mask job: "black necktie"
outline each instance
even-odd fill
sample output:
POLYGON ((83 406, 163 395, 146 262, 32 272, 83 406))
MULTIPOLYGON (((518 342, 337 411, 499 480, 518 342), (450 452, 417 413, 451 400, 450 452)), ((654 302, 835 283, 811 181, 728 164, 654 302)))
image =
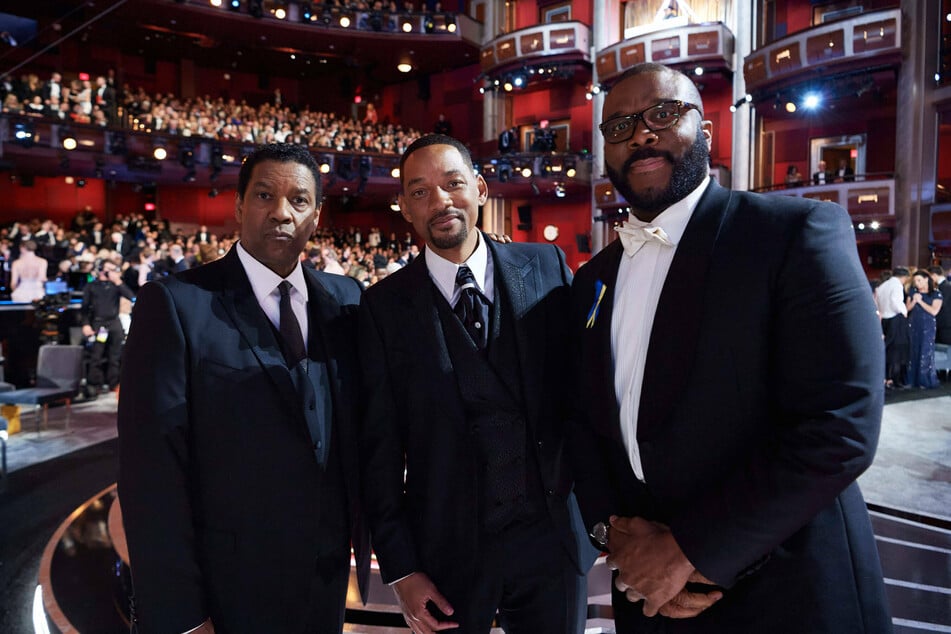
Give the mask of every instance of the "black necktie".
POLYGON ((467 265, 459 266, 456 277, 456 287, 461 290, 461 295, 454 308, 454 312, 459 318, 477 347, 482 351, 487 347, 488 339, 489 303, 478 289, 472 272, 467 265))
POLYGON ((300 326, 292 307, 289 291, 292 285, 285 280, 279 284, 280 298, 280 326, 279 331, 284 344, 286 362, 290 368, 296 365, 307 355, 300 326))

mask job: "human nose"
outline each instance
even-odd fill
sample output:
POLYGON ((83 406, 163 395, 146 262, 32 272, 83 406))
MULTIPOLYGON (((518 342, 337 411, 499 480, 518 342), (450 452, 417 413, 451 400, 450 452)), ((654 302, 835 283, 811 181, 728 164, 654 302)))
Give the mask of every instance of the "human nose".
POLYGON ((436 188, 435 204, 437 208, 445 209, 452 206, 452 199, 448 191, 440 187, 436 188))
POLYGON ((293 213, 293 207, 290 202, 285 198, 278 198, 272 209, 271 216, 277 222, 282 223, 290 221, 293 213))
POLYGON ((657 142, 658 138, 656 134, 649 129, 644 121, 640 118, 634 121, 635 128, 631 136, 627 142, 629 147, 638 147, 648 145, 652 145, 657 142))

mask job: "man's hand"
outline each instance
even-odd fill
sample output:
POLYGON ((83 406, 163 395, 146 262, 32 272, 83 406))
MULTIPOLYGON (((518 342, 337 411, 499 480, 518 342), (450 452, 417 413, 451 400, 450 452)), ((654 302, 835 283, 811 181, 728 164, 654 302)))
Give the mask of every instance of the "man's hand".
POLYGON ((637 600, 637 596, 645 598, 643 613, 650 617, 655 616, 661 608, 673 600, 685 587, 688 580, 695 570, 674 539, 668 527, 636 517, 628 518, 611 517, 608 546, 610 553, 606 561, 610 568, 619 571, 615 584, 619 591, 624 592, 629 599, 637 600))
MULTIPOLYGON (((699 592, 688 592, 685 587, 669 602, 659 609, 660 614, 669 618, 681 619, 695 617, 718 601, 723 597, 723 591, 715 590, 707 593, 699 592)), ((695 570, 688 579, 688 583, 699 583, 714 586, 715 584, 699 572, 695 570)))
POLYGON ((430 613, 426 606, 428 601, 432 601, 439 610, 447 615, 452 615, 454 609, 440 593, 425 573, 416 572, 401 580, 396 582, 393 587, 406 623, 415 634, 432 634, 432 632, 458 628, 458 623, 447 621, 439 621, 430 613))
POLYGON ((485 232, 486 237, 498 243, 504 244, 513 242, 510 236, 506 234, 498 234, 490 232, 485 232))
POLYGON ((89 325, 82 326, 82 335, 87 338, 95 335, 95 330, 89 325))

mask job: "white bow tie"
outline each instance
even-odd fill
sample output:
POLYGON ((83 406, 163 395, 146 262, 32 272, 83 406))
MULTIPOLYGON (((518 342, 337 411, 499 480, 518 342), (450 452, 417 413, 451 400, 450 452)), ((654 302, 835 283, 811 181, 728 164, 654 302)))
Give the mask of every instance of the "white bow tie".
POLYGON ((623 246, 626 256, 631 257, 637 253, 646 242, 656 242, 665 246, 672 247, 674 244, 662 228, 649 225, 645 226, 637 226, 633 225, 629 222, 624 222, 623 225, 615 227, 623 246))

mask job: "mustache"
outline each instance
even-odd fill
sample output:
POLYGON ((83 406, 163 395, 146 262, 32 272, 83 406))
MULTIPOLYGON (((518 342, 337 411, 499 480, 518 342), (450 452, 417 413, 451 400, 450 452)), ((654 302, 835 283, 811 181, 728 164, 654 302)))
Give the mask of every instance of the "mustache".
POLYGON ((430 224, 438 222, 447 217, 462 218, 462 214, 456 211, 452 210, 446 210, 439 212, 430 218, 430 224))
POLYGON ((674 164, 674 157, 668 151, 661 151, 655 148, 650 147, 646 147, 637 150, 628 157, 624 162, 622 168, 622 173, 628 172, 635 162, 651 158, 662 158, 674 164))

